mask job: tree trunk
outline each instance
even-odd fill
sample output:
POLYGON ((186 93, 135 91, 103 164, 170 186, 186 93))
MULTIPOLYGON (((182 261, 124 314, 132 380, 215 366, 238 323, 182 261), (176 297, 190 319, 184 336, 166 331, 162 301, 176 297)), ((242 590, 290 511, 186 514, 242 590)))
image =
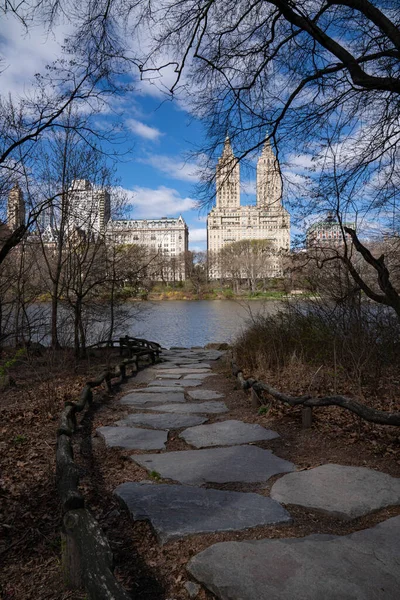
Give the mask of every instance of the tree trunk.
POLYGON ((58 338, 58 330, 57 326, 58 316, 58 283, 54 282, 51 303, 51 347, 54 349, 58 349, 60 346, 58 338))

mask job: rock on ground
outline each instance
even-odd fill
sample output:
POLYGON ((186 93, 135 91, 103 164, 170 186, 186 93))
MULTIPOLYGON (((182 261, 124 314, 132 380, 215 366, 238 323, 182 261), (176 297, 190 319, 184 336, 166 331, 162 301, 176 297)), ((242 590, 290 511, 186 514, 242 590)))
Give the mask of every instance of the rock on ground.
POLYGON ((145 407, 146 409, 159 412, 185 413, 206 414, 216 414, 228 412, 228 409, 225 403, 217 401, 212 401, 208 402, 186 404, 182 405, 173 403, 169 404, 163 404, 159 406, 155 406, 153 405, 145 407))
POLYGON ((186 380, 176 379, 171 380, 167 379, 156 379, 149 383, 149 387, 160 387, 167 386, 180 388, 183 387, 196 387, 202 385, 203 382, 199 380, 193 379, 186 380))
POLYGON ((152 450, 160 449, 161 450, 165 449, 165 445, 168 435, 168 431, 156 430, 149 430, 141 428, 105 426, 97 429, 96 431, 105 441, 107 447, 117 447, 129 449, 152 450))
POLYGON ((193 366, 189 366, 185 367, 170 367, 163 369, 160 368, 156 369, 158 374, 162 375, 164 373, 181 375, 192 374, 203 373, 201 374, 211 373, 210 368, 193 368, 193 366))
POLYGON ((141 407, 163 403, 169 404, 172 403, 185 403, 185 397, 183 391, 175 389, 173 392, 165 393, 158 391, 155 393, 148 394, 141 391, 133 392, 122 397, 119 402, 124 405, 141 407))
MULTIPOLYGON (((211 390, 201 389, 203 390, 194 390, 188 391, 188 395, 191 399, 196 400, 212 400, 222 398, 225 396, 221 393, 211 390)), ((188 387, 193 386, 193 383, 184 380, 184 384, 188 387)))
POLYGON ((297 505, 322 511, 333 516, 350 519, 362 516, 389 506, 400 504, 400 480, 381 472, 366 468, 327 464, 305 471, 290 474, 283 477, 274 484, 271 490, 271 496, 280 503, 297 505))
POLYGON ((187 443, 197 448, 216 446, 235 445, 264 440, 270 440, 279 437, 277 433, 267 429, 257 424, 252 424, 234 420, 228 420, 205 425, 195 426, 185 430, 181 433, 179 437, 183 438, 187 443))
MULTIPOLYGON (((183 379, 186 380, 191 379, 202 380, 207 378, 211 376, 215 376, 215 373, 211 372, 207 373, 199 373, 195 372, 197 373, 190 373, 183 376, 183 379)), ((166 377, 168 375, 163 375, 163 377, 166 377)))
POLYGON ((291 522, 290 516, 280 504, 269 498, 253 493, 245 493, 199 488, 181 485, 130 483, 120 484, 114 492, 125 504, 135 520, 149 519, 161 542, 165 543, 171 540, 201 533, 244 530, 252 527, 291 522))
POLYGON ((395 600, 399 599, 400 579, 400 516, 388 520, 372 528, 341 537, 316 534, 303 538, 218 543, 208 548, 193 558, 187 566, 189 573, 222 600, 395 600))
POLYGON ((170 413, 156 414, 144 413, 142 414, 130 414, 124 419, 120 420, 115 423, 118 426, 122 426, 131 427, 135 425, 143 425, 157 429, 179 429, 183 427, 188 427, 202 424, 207 421, 208 418, 193 414, 168 414, 170 413))
POLYGON ((135 455, 131 457, 136 463, 150 471, 154 470, 159 473, 161 477, 192 485, 200 485, 204 483, 252 482, 262 482, 279 473, 286 473, 294 470, 295 466, 291 463, 276 456, 272 452, 253 446, 232 446, 232 447, 170 452, 166 454, 149 454, 141 456, 135 455))

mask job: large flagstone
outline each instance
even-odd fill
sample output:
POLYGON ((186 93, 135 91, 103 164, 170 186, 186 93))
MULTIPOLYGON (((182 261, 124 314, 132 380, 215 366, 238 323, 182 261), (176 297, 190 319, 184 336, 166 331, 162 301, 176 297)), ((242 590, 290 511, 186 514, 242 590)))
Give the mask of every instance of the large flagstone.
POLYGON ((400 516, 390 519, 374 527, 345 536, 337 536, 316 534, 301 538, 297 538, 219 543, 211 546, 194 557, 188 564, 187 569, 192 576, 207 587, 219 600, 398 600, 400 585, 400 516))
MULTIPOLYGON (((145 388, 141 388, 140 390, 137 390, 137 393, 146 394, 156 394, 161 393, 165 394, 178 392, 180 391, 178 387, 179 386, 171 385, 170 386, 170 382, 164 382, 164 384, 159 386, 149 386, 145 388)), ((130 393, 134 393, 136 392, 132 392, 130 393)))
POLYGON ((183 438, 187 443, 197 448, 216 446, 236 445, 265 440, 270 440, 279 437, 279 434, 271 430, 266 429, 258 424, 252 424, 234 420, 228 420, 205 425, 195 426, 185 430, 181 433, 179 437, 183 438))
POLYGON ((168 431, 142 429, 144 428, 109 426, 105 426, 96 429, 97 434, 103 438, 107 447, 118 447, 133 450, 133 449, 144 450, 164 450, 168 435, 168 431))
POLYGON ((166 387, 164 386, 181 388, 184 387, 196 387, 201 386, 203 382, 199 380, 191 379, 186 381, 182 379, 167 380, 159 379, 157 379, 149 383, 149 387, 166 387))
POLYGON ((173 374, 183 375, 188 374, 207 373, 211 373, 211 370, 207 368, 201 368, 195 369, 192 367, 167 367, 169 368, 161 369, 156 369, 157 371, 160 375, 164 373, 173 374))
POLYGON ((271 497, 285 504, 292 504, 322 511, 331 515, 346 518, 356 518, 386 507, 400 504, 400 479, 394 478, 384 473, 363 467, 356 467, 331 464, 327 464, 315 468, 284 476, 275 483, 271 490, 271 497))
POLYGON ((131 427, 135 425, 143 425, 157 429, 178 429, 202 424, 207 421, 207 418, 196 414, 176 414, 164 413, 160 414, 142 413, 137 414, 130 414, 125 418, 116 422, 116 426, 122 426, 131 427))
POLYGON ((192 486, 140 483, 129 482, 119 485, 114 492, 126 505, 134 520, 150 520, 159 538, 162 543, 195 534, 203 533, 229 531, 238 531, 258 526, 286 523, 292 521, 288 512, 278 503, 270 499, 254 493, 243 493, 191 487, 192 486))
POLYGON ((274 475, 295 470, 295 465, 276 456, 272 452, 253 446, 232 446, 232 447, 170 452, 166 454, 148 454, 141 456, 135 455, 131 457, 136 463, 150 471, 155 471, 165 478, 192 485, 200 485, 206 483, 253 482, 264 482, 274 475))
MULTIPOLYGON (((193 400, 213 400, 225 397, 222 393, 217 392, 213 390, 201 389, 203 390, 191 390, 187 392, 188 396, 193 400)), ((185 385, 189 387, 193 385, 192 383, 187 384, 187 381, 185 385)))
POLYGON ((216 414, 228 412, 228 408, 225 403, 218 401, 208 401, 210 402, 196 403, 187 403, 183 405, 174 403, 168 404, 163 404, 159 406, 150 405, 146 405, 146 409, 161 412, 183 413, 206 414, 216 414))
MULTIPOLYGON (((211 376, 215 376, 215 373, 211 372, 207 373, 199 373, 195 372, 197 373, 191 373, 184 375, 183 374, 183 379, 186 380, 192 379, 201 380, 205 379, 211 376)), ((163 375, 163 377, 166 377, 166 375, 163 375)))
POLYGON ((171 403, 184 403, 185 399, 184 392, 174 389, 173 392, 167 393, 157 392, 159 393, 153 393, 133 392, 124 396, 119 400, 120 404, 131 406, 144 407, 150 405, 158 405, 162 403, 170 404, 171 403))

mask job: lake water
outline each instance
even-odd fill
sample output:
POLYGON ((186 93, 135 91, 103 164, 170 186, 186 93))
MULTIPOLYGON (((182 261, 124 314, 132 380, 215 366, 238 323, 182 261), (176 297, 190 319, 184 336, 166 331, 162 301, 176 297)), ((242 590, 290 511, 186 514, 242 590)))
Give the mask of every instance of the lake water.
MULTIPOLYGON (((272 314, 284 307, 285 302, 256 300, 248 301, 220 300, 205 300, 201 301, 170 301, 126 303, 122 308, 122 315, 117 320, 114 340, 122 335, 140 337, 160 343, 164 347, 179 346, 183 347, 202 346, 214 342, 232 342, 251 319, 260 314, 272 314)), ((50 305, 45 303, 30 306, 31 339, 46 345, 50 344, 50 305)), ((94 316, 88 332, 87 343, 92 344, 101 339, 108 339, 109 326, 107 306, 103 305, 100 313, 94 316)), ((62 346, 73 346, 73 322, 71 313, 60 307, 59 316, 59 339, 62 346)))
POLYGON ((282 303, 274 301, 257 301, 241 302, 225 300, 205 300, 203 301, 171 301, 144 303, 144 312, 137 317, 133 316, 137 309, 136 305, 132 307, 132 320, 127 322, 126 334, 155 341, 165 347, 178 346, 186 347, 195 346, 202 346, 212 342, 231 342, 240 333, 252 316, 259 314, 270 314, 278 311, 282 307, 282 303))

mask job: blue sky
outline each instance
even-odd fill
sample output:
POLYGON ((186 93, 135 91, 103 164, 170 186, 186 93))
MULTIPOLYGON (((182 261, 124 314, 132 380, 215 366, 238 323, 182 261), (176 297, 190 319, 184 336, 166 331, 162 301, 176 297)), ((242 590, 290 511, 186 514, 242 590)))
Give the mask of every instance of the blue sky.
MULTIPOLYGON (((118 150, 130 149, 117 165, 117 176, 131 207, 130 214, 132 218, 157 218, 182 214, 189 227, 189 242, 191 250, 204 250, 206 246, 206 212, 196 207, 196 185, 199 175, 199 158, 195 159, 193 155, 201 146, 204 134, 201 124, 187 111, 183 101, 170 102, 160 90, 161 84, 167 85, 172 82, 173 72, 165 74, 165 82, 160 82, 158 86, 145 82, 138 82, 135 91, 123 97, 113 99, 111 107, 116 114, 126 137, 126 144, 118 150)), ((0 77, 2 95, 10 93, 15 97, 29 91, 35 73, 43 71, 46 64, 61 55, 60 44, 68 30, 64 25, 55 29, 51 35, 47 35, 42 28, 36 27, 26 33, 12 16, 0 21, 0 51, 6 67, 0 77)), ((255 173, 248 175, 241 169, 241 203, 246 204, 255 202, 255 173)), ((294 165, 293 176, 301 172, 311 157, 296 158, 298 165, 294 165)), ((99 119, 108 119, 106 114, 99 119)))
MULTIPOLYGON (((170 88, 175 78, 172 70, 164 72, 163 79, 158 81, 156 85, 149 82, 135 82, 135 90, 124 96, 112 98, 110 109, 99 115, 99 121, 110 118, 111 114, 118 115, 119 124, 126 135, 126 143, 117 150, 130 150, 122 157, 117 166, 117 178, 126 195, 132 218, 158 218, 182 214, 189 227, 191 250, 202 250, 206 249, 206 211, 197 209, 196 186, 198 182, 201 157, 196 159, 193 154, 201 147, 204 134, 201 124, 194 119, 182 98, 172 102, 160 90, 170 88)), ((43 27, 37 26, 26 32, 18 21, 11 15, 0 20, 0 57, 2 61, 0 73, 0 89, 2 95, 16 98, 30 92, 35 73, 43 72, 46 65, 61 56, 61 44, 69 32, 66 23, 55 27, 51 34, 46 33, 43 27)), ((281 164, 285 183, 283 201, 287 200, 287 190, 300 188, 312 170, 317 177, 318 171, 318 150, 310 147, 298 151, 292 148, 285 153, 285 148, 279 149, 286 162, 281 164)), ((241 204, 255 203, 255 161, 252 171, 241 167, 241 204)), ((291 229, 292 239, 299 234, 304 235, 305 227, 321 215, 308 215, 301 221, 299 197, 291 193, 297 214, 291 211, 291 229)), ((324 163, 326 159, 323 150, 319 157, 320 163, 324 163)), ((372 227, 371 223, 366 221, 365 226, 372 227)))
POLYGON ((171 216, 182 214, 189 227, 191 249, 205 249, 205 213, 196 207, 195 189, 199 174, 198 166, 193 156, 203 136, 201 125, 176 103, 165 100, 153 89, 152 94, 148 93, 135 94, 134 110, 123 109, 124 131, 127 137, 126 145, 133 150, 117 165, 122 187, 127 191, 132 207, 130 214, 137 218, 171 216))
MULTIPOLYGON (((206 215, 203 210, 200 214, 196 204, 195 189, 198 178, 198 166, 190 154, 197 150, 201 142, 203 134, 201 125, 177 102, 168 101, 161 91, 154 85, 138 82, 136 90, 123 97, 112 99, 111 109, 119 115, 118 120, 126 139, 125 144, 117 149, 120 153, 129 149, 129 153, 123 156, 117 164, 117 177, 131 207, 130 214, 132 218, 152 218, 183 215, 189 227, 191 249, 202 250, 206 248, 206 215)), ((11 94, 13 98, 29 93, 35 73, 43 72, 46 65, 61 55, 60 43, 66 34, 66 25, 55 29, 54 34, 48 36, 41 27, 32 28, 27 34, 13 16, 0 20, 0 52, 5 68, 0 76, 1 92, 4 96, 11 94)), ((109 118, 105 115, 98 120, 109 118)))

